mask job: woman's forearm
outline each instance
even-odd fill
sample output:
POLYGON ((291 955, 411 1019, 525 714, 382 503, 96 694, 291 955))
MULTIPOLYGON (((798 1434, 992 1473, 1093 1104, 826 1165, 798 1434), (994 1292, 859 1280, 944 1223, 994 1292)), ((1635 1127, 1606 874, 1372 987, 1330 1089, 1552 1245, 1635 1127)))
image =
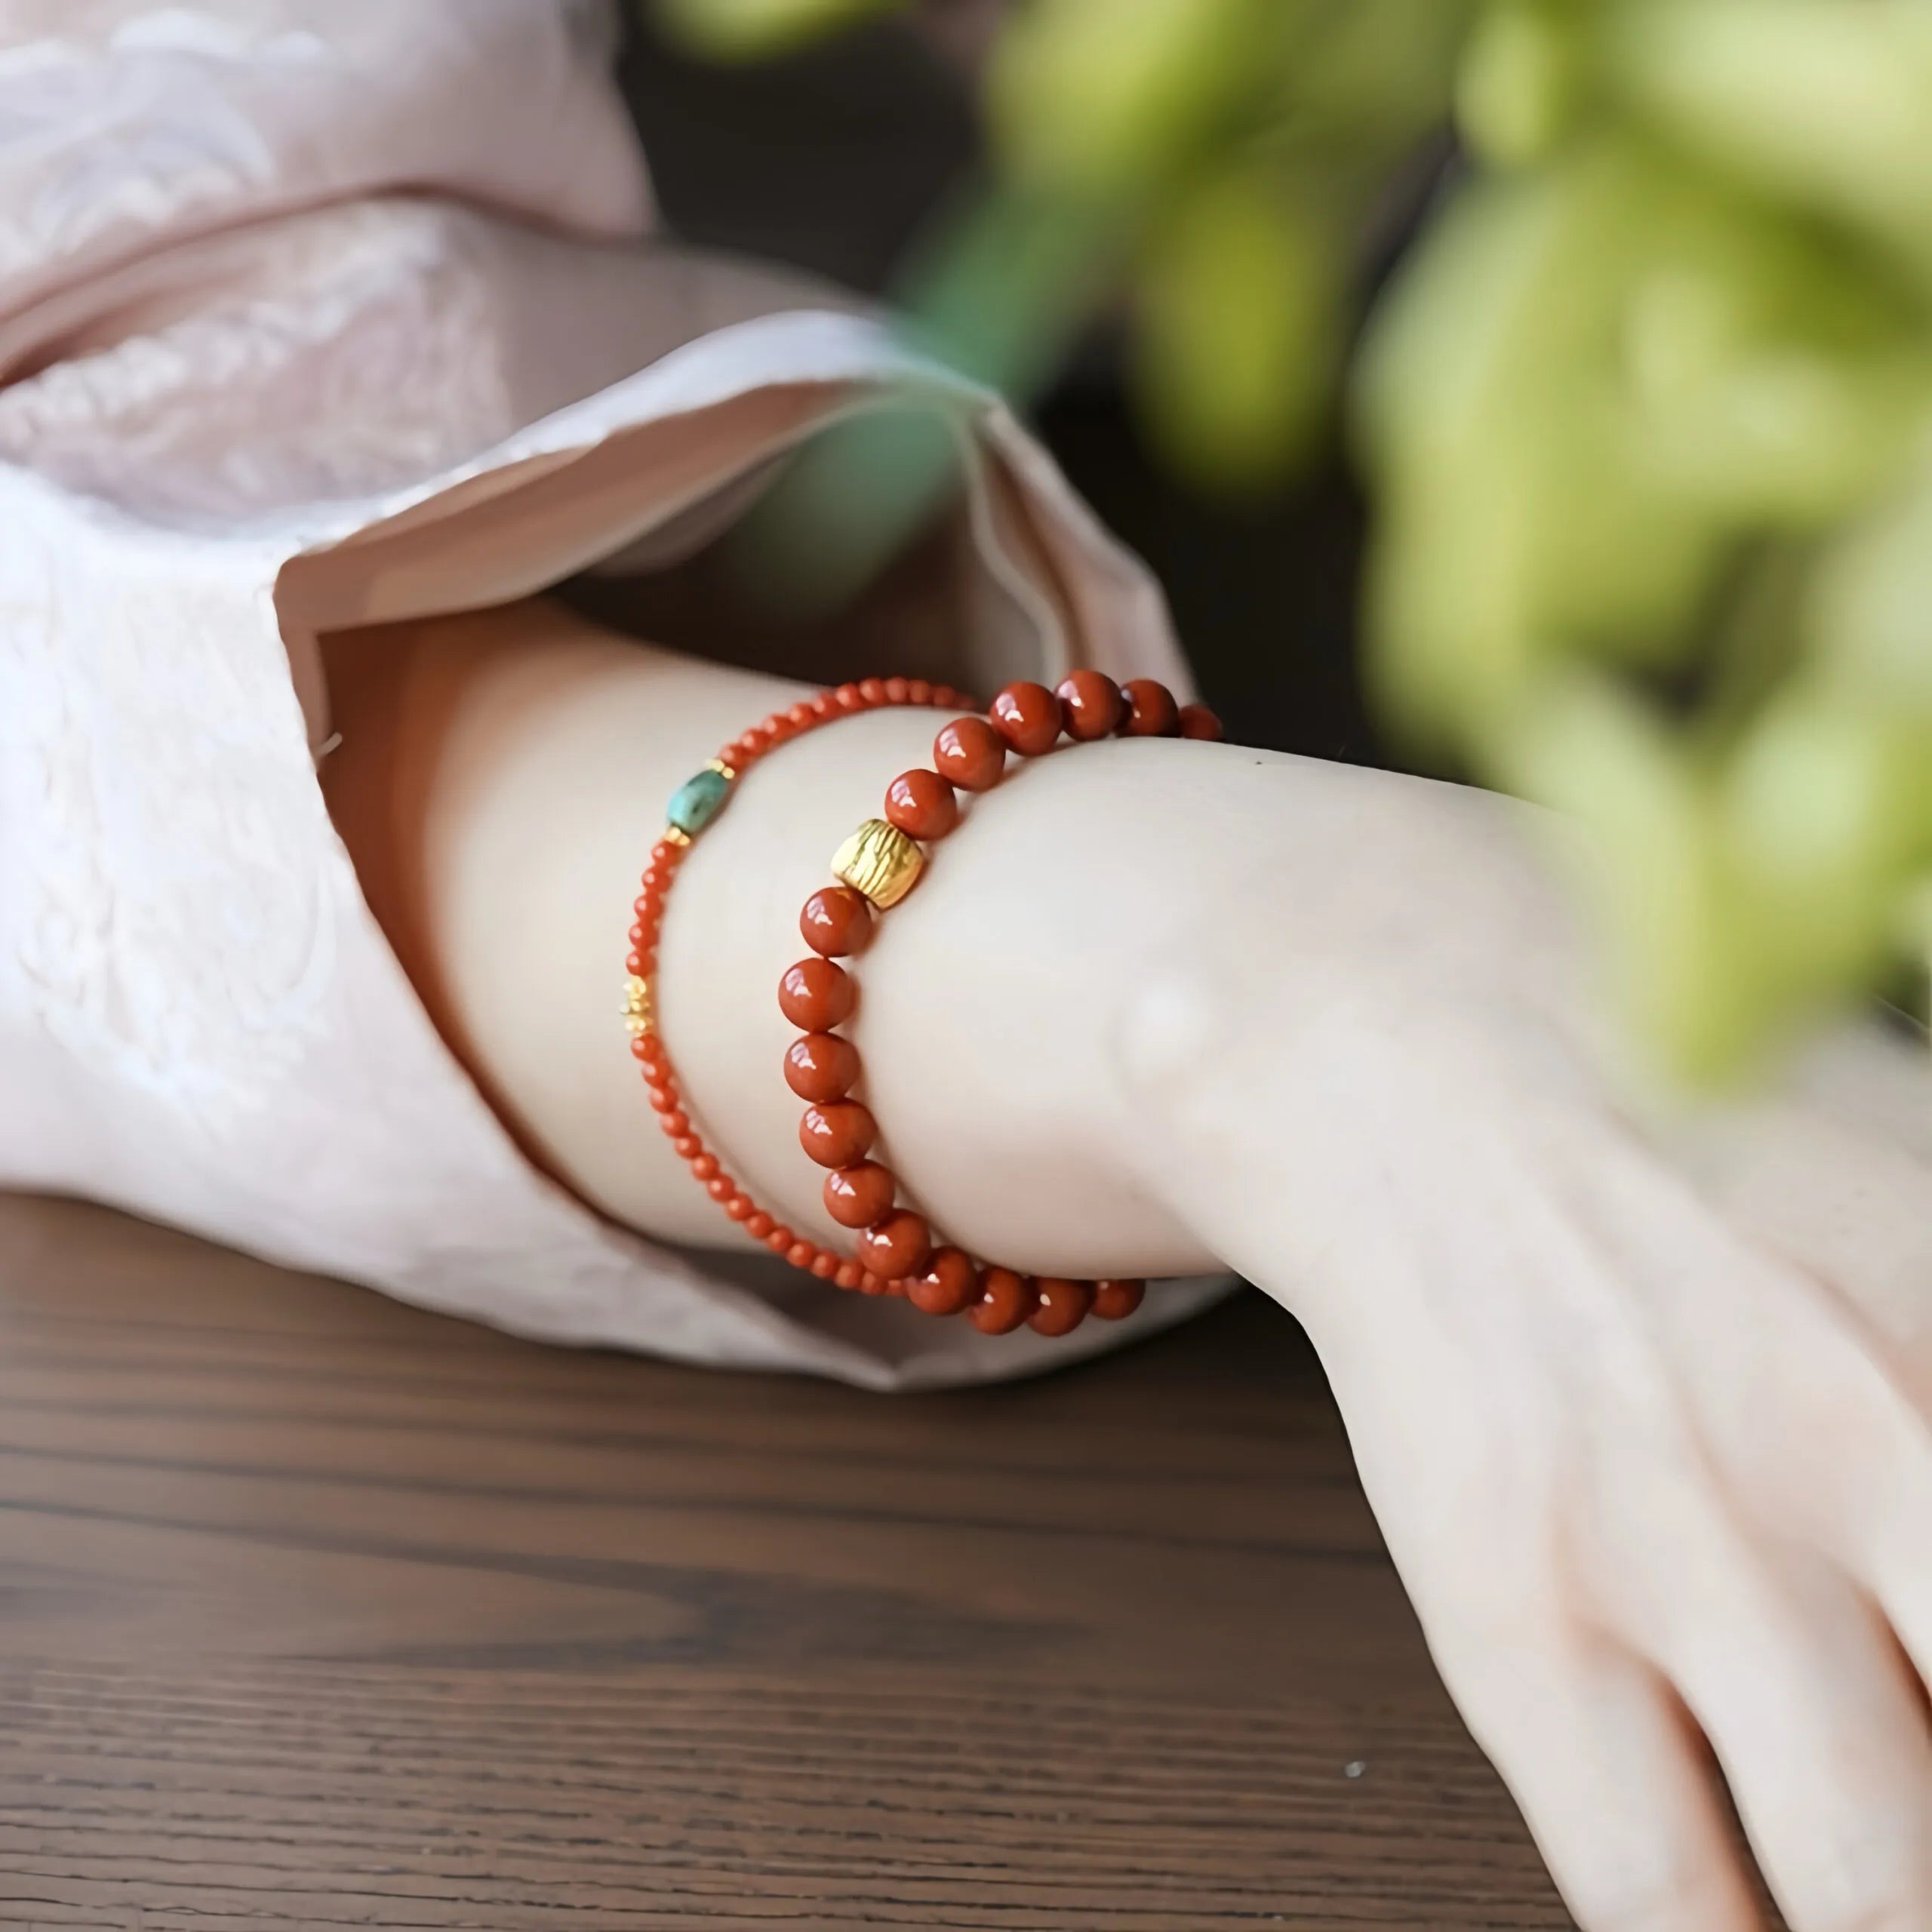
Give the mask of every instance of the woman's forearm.
MULTIPOLYGON (((1294 1307, 1322 1354, 1371 1500, 1452 1692, 1521 1801, 1582 1924, 1752 1932, 1758 1922, 1688 1713, 1704 1729, 1792 1924, 1932 1923, 1932 1762, 1921 1687, 1932 1681, 1931 1160, 1899 1120, 1927 1118, 1924 1066, 1869 1034, 1826 1041, 1812 1077, 1700 1118, 1697 1143, 1608 1080, 1582 1035, 1590 1006, 1561 912, 1509 807, 1460 789, 1209 744, 1134 740, 1057 751, 980 799, 860 961, 857 1032, 891 1165, 947 1236, 1017 1269, 1069 1275, 1152 1275, 1227 1262, 1294 1307)), ((632 884, 672 786, 792 691, 781 684, 636 650, 545 607, 521 607, 357 644, 332 679, 343 721, 331 801, 389 931, 449 1035, 541 1158, 615 1217, 666 1237, 723 1242, 736 1232, 670 1155, 623 1048, 617 998, 632 884)), ((795 918, 838 842, 931 745, 934 714, 888 711, 828 724, 760 761, 680 871, 660 944, 660 1022, 694 1111, 740 1178, 801 1229, 834 1239, 796 1134, 775 982, 803 949, 795 918)))
MULTIPOLYGON (((1215 1236, 1191 1210, 1174 1103, 1198 1069, 1238 1051, 1246 1012, 1296 983, 1310 1020, 1337 999, 1359 999, 1373 961, 1430 940, 1453 973, 1457 932, 1472 931, 1471 847, 1496 848, 1497 920, 1521 917, 1525 879, 1486 801, 1441 787, 1238 748, 1173 741, 1109 742, 1032 762, 982 798, 857 964, 866 1092, 896 1172, 947 1235, 1023 1269, 1078 1275, 1177 1274, 1214 1264, 1215 1236), (1454 874, 1454 918, 1436 918, 1429 882, 1454 874)), ((736 1235, 663 1143, 623 1048, 617 994, 633 882, 673 786, 755 718, 798 694, 784 684, 614 641, 553 606, 535 605, 419 630, 405 641, 439 697, 416 735, 432 749, 420 799, 420 921, 451 1032, 552 1170, 622 1220, 672 1238, 727 1243, 736 1235)), ((681 871, 664 924, 657 986, 661 1023, 696 1115, 743 1181, 804 1231, 844 1239, 818 1203, 820 1175, 797 1145, 798 1106, 779 1072, 792 1031, 776 1008, 777 979, 804 952, 796 914, 838 844, 901 769, 928 761, 934 713, 886 710, 813 731, 755 766, 681 871)))

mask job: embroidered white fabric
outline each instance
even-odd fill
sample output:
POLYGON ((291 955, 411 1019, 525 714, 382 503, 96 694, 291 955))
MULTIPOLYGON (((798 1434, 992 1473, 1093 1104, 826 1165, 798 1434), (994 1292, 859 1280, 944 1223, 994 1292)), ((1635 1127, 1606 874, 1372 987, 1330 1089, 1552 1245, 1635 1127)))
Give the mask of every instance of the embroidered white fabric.
MULTIPOLYGON (((318 629, 521 595, 603 559, 646 558, 796 437, 889 378, 913 382, 1016 479, 1053 545, 1092 660, 1118 673, 1183 677, 1156 591, 993 399, 904 357, 878 325, 793 280, 689 255, 651 235, 650 195, 629 124, 605 75, 610 24, 601 8, 565 0, 242 0, 168 7, 117 0, 0 0, 0 1183, 93 1196, 265 1255, 534 1335, 897 1386, 1030 1371, 1115 1339, 1093 1327, 1068 1341, 988 1338, 796 1279, 760 1287, 610 1226, 528 1164, 430 1025, 365 903, 313 775, 330 725, 313 645, 318 629)), ((980 491, 974 521, 989 659, 1057 669, 1069 651, 980 491)), ((1179 1318, 1221 1284, 1166 1284, 1128 1331, 1179 1318)))

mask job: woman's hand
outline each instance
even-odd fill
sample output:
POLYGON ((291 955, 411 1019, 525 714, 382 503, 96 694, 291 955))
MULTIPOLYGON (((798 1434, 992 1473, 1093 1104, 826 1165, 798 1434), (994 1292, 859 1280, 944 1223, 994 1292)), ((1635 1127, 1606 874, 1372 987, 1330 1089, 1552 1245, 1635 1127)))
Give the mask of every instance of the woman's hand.
POLYGON ((1174 1097, 1169 1156, 1203 1237, 1305 1321, 1331 1374, 1368 1493, 1451 1692, 1517 1797, 1567 1898, 1586 1932, 1743 1932, 1761 1923, 1709 1770, 1714 1752, 1767 1880, 1796 1932, 1919 1932, 1932 1924, 1932 1751, 1924 1686, 1932 1678, 1932 1066, 1905 1043, 1856 1032, 1822 1048, 1775 1097, 1672 1124, 1624 1105, 1595 1069, 1546 894, 1510 861, 1476 806, 1461 859, 1453 826, 1435 828, 1441 866, 1412 881, 1420 926, 1371 888, 1331 907, 1325 958, 1274 975, 1254 961, 1216 992, 1158 980, 1141 1011, 1136 1076, 1174 1097))
MULTIPOLYGON (((1454 1693, 1511 1782, 1589 1932, 1737 1932, 1751 1917, 1685 1709, 1713 1740, 1798 1932, 1919 1932, 1932 1922, 1932 1768, 1918 1684, 1932 1662, 1932 1163, 1907 1128, 1932 1125, 1932 1082, 1867 1042, 1827 1057, 1808 1093, 1742 1112, 1672 1149, 1619 1104, 1588 1043, 1576 951, 1515 813, 1477 793, 1233 747, 1140 740, 1056 755, 980 800, 929 883, 884 924, 860 970, 868 1090, 898 1167, 941 1227, 1029 1271, 1078 1275, 1189 1273, 1223 1257, 1271 1288, 1308 1324, 1334 1377, 1371 1497, 1454 1693)), ((559 1172, 620 1220, 695 1241, 725 1225, 668 1154, 612 1038, 611 910, 633 890, 639 809, 788 688, 603 637, 548 605, 436 626, 423 665, 472 654, 451 720, 415 739, 435 774, 411 872, 429 882, 420 948, 446 986, 450 1027, 559 1172)), ((771 990, 799 949, 795 910, 840 839, 931 743, 929 717, 877 712, 806 737, 760 767, 681 875, 660 980, 675 1054, 720 1142, 801 1229, 831 1235, 777 1065, 791 1035, 771 990)))

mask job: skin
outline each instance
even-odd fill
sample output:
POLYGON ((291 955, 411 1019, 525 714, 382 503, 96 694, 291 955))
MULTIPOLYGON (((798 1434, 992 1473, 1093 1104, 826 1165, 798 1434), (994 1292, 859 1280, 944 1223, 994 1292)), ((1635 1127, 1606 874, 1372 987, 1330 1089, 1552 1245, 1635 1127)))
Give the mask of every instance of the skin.
MULTIPOLYGON (((1718 1108, 1675 1112, 1611 1069, 1580 949, 1521 814, 1459 789, 1228 746, 1138 740, 1054 755, 980 801, 863 958, 857 1038, 893 1164, 941 1228, 968 1246, 1040 1273, 1153 1276, 1232 1265, 1294 1311, 1321 1350, 1380 1522, 1452 1693, 1510 1786, 1586 1932, 1746 1932, 1760 1925, 1715 1781, 1727 1780, 1758 1862, 1795 1932, 1923 1932, 1932 1905, 1932 1081, 1921 1052, 1864 1029, 1827 1038, 1765 1093, 1718 1108)), ((331 669, 344 738, 327 772, 332 805, 377 909, 435 1016, 534 1157, 608 1214, 663 1238, 722 1243, 739 1238, 672 1157, 641 1103, 614 1018, 622 925, 665 795, 717 747, 801 688, 637 646, 540 603, 336 639, 331 669)), ((761 762, 685 864, 665 921, 659 984, 663 1032, 706 1128, 749 1185, 801 1230, 833 1237, 777 1067, 789 1036, 773 988, 801 947, 796 908, 897 771, 926 761, 936 718, 901 711, 823 727, 761 762)))

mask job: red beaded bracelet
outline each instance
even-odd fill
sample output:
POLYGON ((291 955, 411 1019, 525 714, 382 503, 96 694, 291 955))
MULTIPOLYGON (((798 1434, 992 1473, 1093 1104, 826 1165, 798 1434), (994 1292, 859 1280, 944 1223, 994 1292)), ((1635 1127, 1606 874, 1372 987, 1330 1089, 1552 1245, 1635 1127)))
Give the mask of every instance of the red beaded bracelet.
POLYGON ((1009 684, 995 697, 988 716, 958 716, 942 727, 934 743, 934 768, 906 771, 887 786, 883 817, 866 820, 838 851, 831 867, 838 883, 814 891, 801 911, 800 929, 813 955, 788 968, 779 983, 780 1007, 801 1034, 785 1054, 784 1078, 807 1106, 799 1130, 805 1152, 829 1170, 823 1196, 831 1217, 857 1232, 858 1257, 844 1257, 799 1235, 756 1204, 693 1128, 654 1016, 651 988, 664 903, 685 852, 721 811, 742 771, 774 746, 834 718, 884 706, 971 709, 956 691, 918 679, 873 678, 841 686, 775 713, 733 742, 672 795, 665 833, 652 850, 635 906, 624 1011, 654 1109, 675 1149, 728 1216, 793 1265, 841 1288, 897 1295, 935 1316, 962 1312, 984 1333, 1006 1334, 1025 1323, 1046 1335, 1069 1333, 1089 1314, 1117 1320, 1139 1306, 1144 1285, 1137 1281, 1084 1281, 1031 1276, 978 1262, 956 1246, 935 1246, 925 1217, 900 1202, 897 1177, 869 1155, 878 1131, 870 1111, 851 1096, 862 1073, 857 1046, 835 1029, 852 1017, 857 989, 838 959, 860 952, 871 939, 875 915, 903 900, 924 872, 926 851, 960 823, 956 789, 983 792, 1001 781, 1008 752, 1041 756, 1066 736, 1080 742, 1112 735, 1219 737, 1220 723, 1204 706, 1180 706, 1164 687, 1149 678, 1119 686, 1097 671, 1078 670, 1054 691, 1031 681, 1009 684))

